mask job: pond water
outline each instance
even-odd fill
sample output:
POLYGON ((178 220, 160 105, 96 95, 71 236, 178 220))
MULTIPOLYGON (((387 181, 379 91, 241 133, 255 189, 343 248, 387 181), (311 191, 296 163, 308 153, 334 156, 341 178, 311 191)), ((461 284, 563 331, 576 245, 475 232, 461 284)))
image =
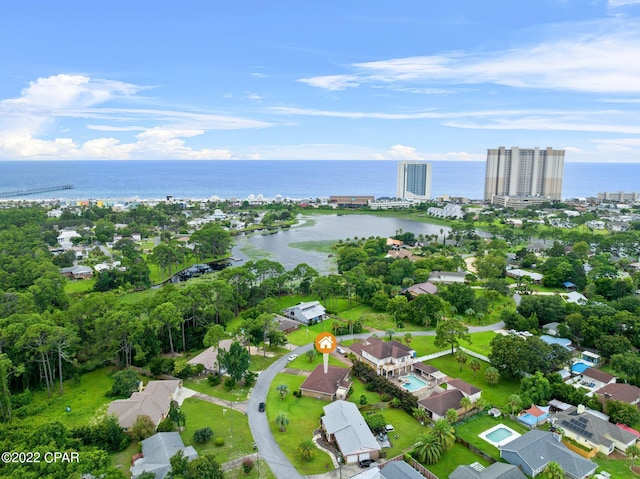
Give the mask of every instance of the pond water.
POLYGON ((264 258, 281 263, 288 271, 301 263, 307 263, 322 274, 336 272, 335 258, 331 258, 328 254, 315 251, 306 251, 289 245, 293 243, 312 241, 336 240, 358 237, 358 238, 375 236, 386 237, 394 235, 400 230, 418 235, 440 235, 441 228, 446 233, 451 229, 443 226, 389 217, 381 217, 373 215, 316 215, 301 217, 299 224, 289 229, 273 234, 263 235, 259 233, 255 234, 235 237, 232 256, 243 261, 234 264, 240 265, 251 259, 264 258))

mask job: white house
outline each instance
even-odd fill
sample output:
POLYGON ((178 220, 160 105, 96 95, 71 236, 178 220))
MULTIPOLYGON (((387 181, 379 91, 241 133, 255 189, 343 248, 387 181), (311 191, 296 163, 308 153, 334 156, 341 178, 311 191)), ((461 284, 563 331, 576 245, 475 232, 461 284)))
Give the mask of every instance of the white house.
POLYGON ((292 319, 307 325, 312 325, 324 320, 327 316, 325 308, 317 301, 311 302, 302 302, 292 307, 284 309, 283 313, 285 317, 292 319))

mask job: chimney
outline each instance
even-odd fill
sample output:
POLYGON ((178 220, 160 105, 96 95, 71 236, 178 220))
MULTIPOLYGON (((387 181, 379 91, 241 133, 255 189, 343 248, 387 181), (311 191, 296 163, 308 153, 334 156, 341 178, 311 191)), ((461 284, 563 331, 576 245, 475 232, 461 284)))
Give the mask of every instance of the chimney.
POLYGON ((577 407, 577 413, 579 414, 583 414, 585 411, 585 406, 581 404, 580 403, 577 407))

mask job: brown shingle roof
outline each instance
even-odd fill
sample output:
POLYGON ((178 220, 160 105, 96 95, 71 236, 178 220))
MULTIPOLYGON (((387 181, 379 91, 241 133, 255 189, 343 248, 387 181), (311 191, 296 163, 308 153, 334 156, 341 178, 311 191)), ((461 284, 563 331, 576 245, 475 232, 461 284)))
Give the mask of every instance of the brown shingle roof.
POLYGON ((456 389, 449 389, 439 393, 435 393, 417 403, 421 405, 426 409, 442 417, 446 415, 446 412, 450 409, 460 409, 460 400, 464 397, 461 391, 456 389))
POLYGON ((460 379, 450 379, 447 383, 451 386, 463 392, 467 395, 474 395, 482 390, 460 379))
POLYGON ((417 362, 413 364, 413 366, 415 370, 425 372, 423 373, 431 374, 439 371, 438 369, 431 365, 426 364, 422 362, 417 362))
POLYGON ((596 394, 603 397, 603 399, 611 399, 625 402, 630 404, 636 401, 640 398, 640 388, 629 384, 619 383, 612 383, 605 386, 596 391, 596 394))
POLYGON ((609 382, 616 377, 603 371, 599 370, 595 368, 587 368, 582 374, 582 375, 596 380, 605 383, 609 382))
POLYGON ((325 374, 323 365, 318 365, 301 385, 299 389, 328 394, 335 395, 338 388, 341 387, 348 389, 351 383, 348 379, 350 369, 333 366, 329 366, 328 369, 327 374, 325 374))
POLYGON ((407 346, 397 341, 393 340, 386 342, 376 338, 370 337, 365 340, 365 343, 355 343, 351 345, 350 349, 355 353, 361 356, 363 351, 365 351, 376 358, 381 359, 392 357, 395 358, 399 358, 411 355, 413 350, 407 346))

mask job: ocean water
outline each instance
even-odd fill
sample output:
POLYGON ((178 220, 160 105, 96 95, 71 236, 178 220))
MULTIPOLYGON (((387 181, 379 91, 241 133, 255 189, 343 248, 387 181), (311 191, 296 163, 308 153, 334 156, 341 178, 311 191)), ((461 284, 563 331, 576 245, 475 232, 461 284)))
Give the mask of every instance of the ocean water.
MULTIPOLYGON (((178 198, 246 198, 251 194, 272 198, 277 195, 298 199, 346 195, 395 196, 397 163, 393 161, 277 161, 225 160, 203 161, 166 160, 162 161, 0 161, 0 193, 70 184, 74 185, 74 189, 26 196, 21 198, 102 199, 165 198, 168 194, 178 198)), ((563 198, 595 196, 602 191, 640 191, 640 164, 592 163, 565 163, 563 191, 563 198)), ((478 199, 483 197, 485 162, 432 161, 432 197, 445 194, 478 199)))

